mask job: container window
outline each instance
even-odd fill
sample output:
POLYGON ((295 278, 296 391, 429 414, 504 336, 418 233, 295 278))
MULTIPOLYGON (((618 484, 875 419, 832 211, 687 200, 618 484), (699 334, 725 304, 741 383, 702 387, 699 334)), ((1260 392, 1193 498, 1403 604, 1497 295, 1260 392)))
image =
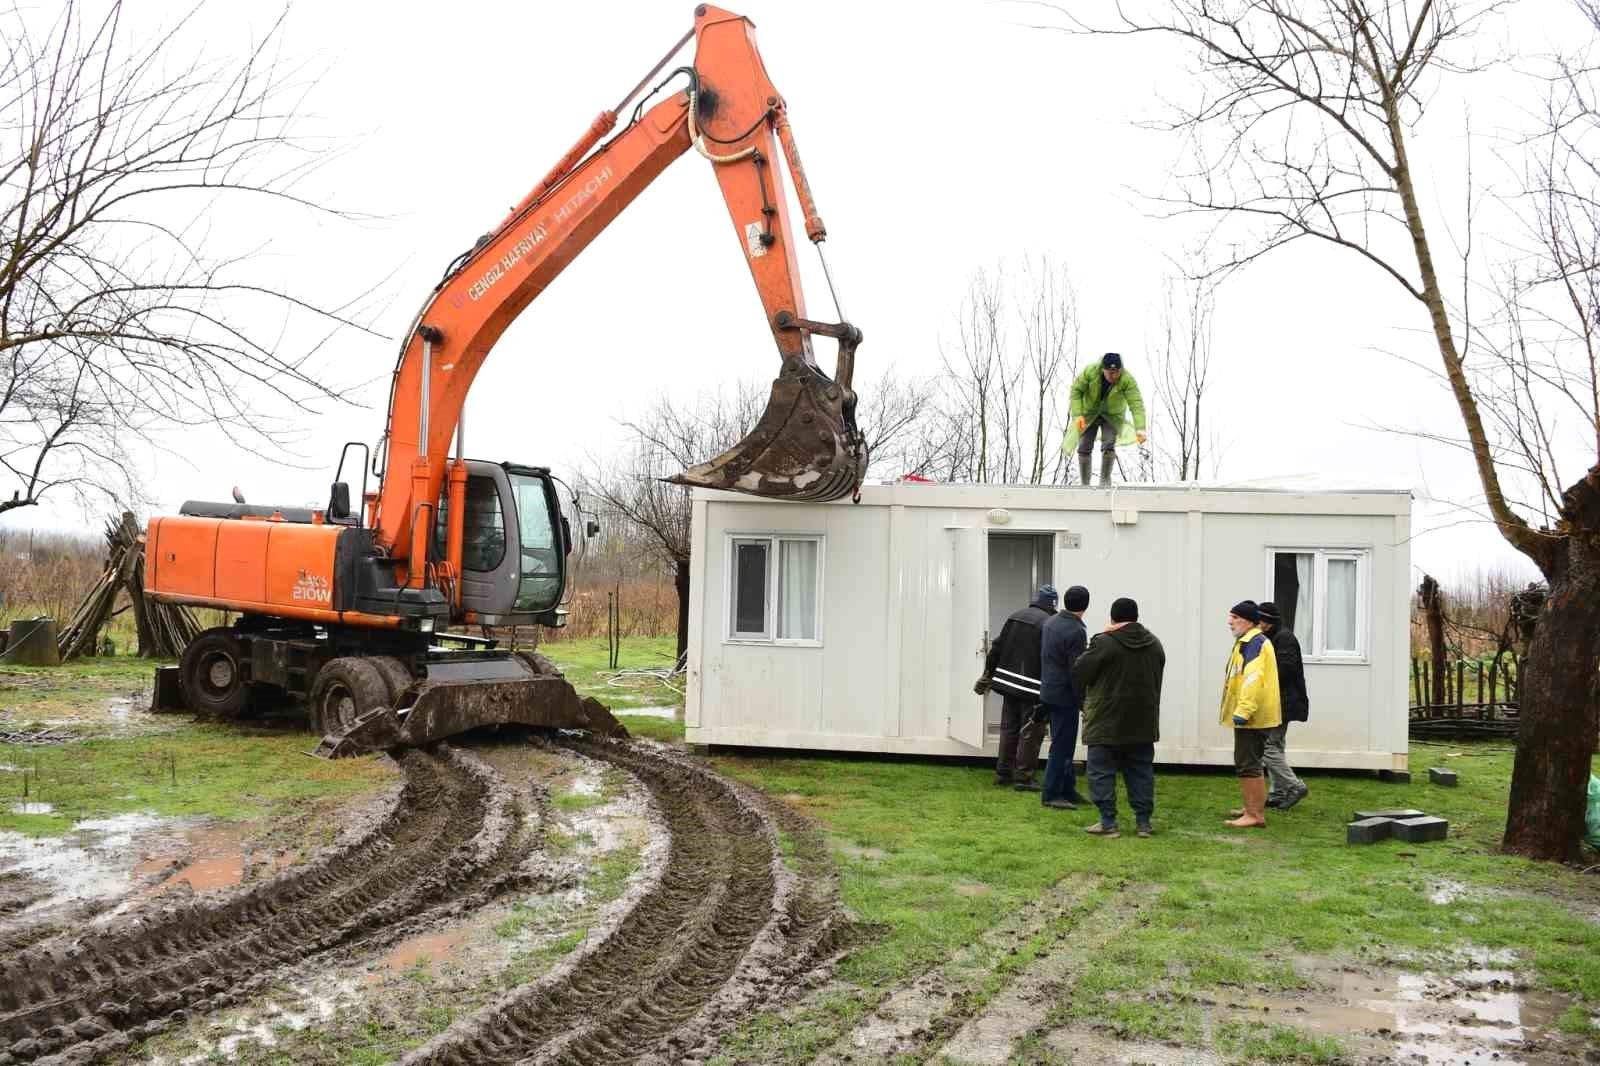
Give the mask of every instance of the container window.
POLYGON ((1363 551, 1300 548, 1269 550, 1269 585, 1272 599, 1282 613, 1284 626, 1295 633, 1308 660, 1337 661, 1365 660, 1368 654, 1369 552, 1363 551))
POLYGON ((731 538, 729 581, 729 640, 744 641, 814 644, 821 640, 822 537, 813 536, 738 536, 731 538))

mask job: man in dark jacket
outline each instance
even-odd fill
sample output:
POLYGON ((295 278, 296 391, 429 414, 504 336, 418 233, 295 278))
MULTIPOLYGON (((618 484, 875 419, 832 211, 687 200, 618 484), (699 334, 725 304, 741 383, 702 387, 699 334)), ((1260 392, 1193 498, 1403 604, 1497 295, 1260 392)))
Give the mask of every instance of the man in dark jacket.
POLYGON ((1086 587, 1075 585, 1066 590, 1063 599, 1063 611, 1050 619, 1043 628, 1041 701, 1049 720, 1051 743, 1041 799, 1044 806, 1055 809, 1072 810, 1086 802, 1077 790, 1072 756, 1079 729, 1080 699, 1072 681, 1072 665, 1087 647, 1087 634, 1082 618, 1089 605, 1090 595, 1086 587))
POLYGON ((1111 605, 1111 624, 1095 638, 1073 666, 1073 680, 1083 700, 1083 739, 1086 746, 1090 796, 1100 813, 1100 822, 1085 829, 1091 836, 1119 837, 1117 822, 1116 775, 1121 771, 1136 818, 1138 836, 1151 836, 1154 804, 1154 745, 1159 739, 1159 701, 1165 662, 1164 650, 1158 639, 1138 622, 1138 606, 1132 599, 1120 598, 1111 605))
POLYGON ((1046 584, 1039 587, 1032 603, 1011 615, 1006 621, 998 638, 991 643, 982 676, 973 688, 980 695, 992 689, 1003 697, 1000 744, 996 767, 996 786, 1012 784, 1016 774, 1022 778, 1022 787, 1038 788, 1031 784, 1034 767, 1042 742, 1044 723, 1042 718, 1035 722, 1035 710, 1040 702, 1042 627, 1056 612, 1057 592, 1053 585, 1046 584))
POLYGON ((1308 795, 1309 789, 1291 768, 1286 756, 1286 735, 1289 721, 1308 721, 1309 705, 1301 648, 1293 632, 1282 625, 1281 612, 1273 602, 1262 602, 1258 606, 1260 628, 1273 646, 1276 657, 1283 722, 1267 732, 1265 756, 1263 762, 1269 781, 1268 807, 1288 810, 1308 795))

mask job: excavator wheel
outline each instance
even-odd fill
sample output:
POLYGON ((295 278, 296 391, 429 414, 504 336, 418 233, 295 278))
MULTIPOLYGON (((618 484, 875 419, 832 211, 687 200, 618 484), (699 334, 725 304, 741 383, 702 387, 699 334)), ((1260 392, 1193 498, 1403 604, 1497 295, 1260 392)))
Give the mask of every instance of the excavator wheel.
POLYGON ((537 652, 531 651, 517 651, 516 656, 521 659, 539 676, 556 677, 564 676, 559 668, 547 657, 537 652))
POLYGON ((402 697, 416 680, 400 659, 390 656, 375 656, 368 660, 376 667, 385 680, 389 695, 386 705, 396 709, 400 706, 402 697))
POLYGON ((341 657, 329 661, 318 672, 310 694, 310 719, 314 731, 325 735, 345 732, 353 727, 361 716, 379 707, 392 705, 389 685, 382 670, 369 657, 341 657))
POLYGON ((204 631, 186 646, 180 659, 179 680, 188 708, 196 712, 226 718, 236 718, 248 704, 249 689, 244 670, 245 656, 244 647, 230 629, 219 627, 204 631))

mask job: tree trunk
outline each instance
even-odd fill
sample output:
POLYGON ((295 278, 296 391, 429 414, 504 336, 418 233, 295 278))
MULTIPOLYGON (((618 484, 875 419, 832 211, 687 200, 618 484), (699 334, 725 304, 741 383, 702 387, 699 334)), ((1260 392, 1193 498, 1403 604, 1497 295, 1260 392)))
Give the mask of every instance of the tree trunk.
POLYGON ((1435 705, 1442 705, 1446 700, 1445 686, 1448 669, 1444 630, 1443 594, 1436 580, 1429 575, 1425 575, 1419 590, 1428 636, 1433 675, 1430 702, 1435 705))
POLYGON ((1533 858, 1562 861, 1576 858, 1584 828, 1587 784, 1596 747, 1595 690, 1600 661, 1600 468, 1599 464, 1564 494, 1562 513, 1567 533, 1550 553, 1549 592, 1517 678, 1520 730, 1511 786, 1504 851, 1533 858))
POLYGON ((686 557, 673 559, 675 573, 674 580, 678 603, 676 654, 677 661, 681 664, 686 664, 689 635, 689 611, 691 587, 690 576, 690 559, 686 557))

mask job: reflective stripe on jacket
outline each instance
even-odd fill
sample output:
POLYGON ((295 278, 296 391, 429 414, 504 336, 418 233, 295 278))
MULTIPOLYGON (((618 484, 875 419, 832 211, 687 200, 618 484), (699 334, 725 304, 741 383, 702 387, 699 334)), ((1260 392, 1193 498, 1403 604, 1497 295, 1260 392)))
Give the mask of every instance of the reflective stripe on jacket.
POLYGON ((1036 703, 1040 701, 1042 629, 1054 612, 1036 603, 1013 613, 1006 621, 998 638, 992 642, 986 660, 984 674, 989 678, 991 689, 999 694, 1036 703))
POLYGON ((1254 626, 1235 641, 1227 663, 1220 715, 1220 724, 1232 726, 1235 715, 1246 719, 1243 728, 1268 729, 1282 724, 1281 698, 1275 652, 1272 643, 1254 626))

